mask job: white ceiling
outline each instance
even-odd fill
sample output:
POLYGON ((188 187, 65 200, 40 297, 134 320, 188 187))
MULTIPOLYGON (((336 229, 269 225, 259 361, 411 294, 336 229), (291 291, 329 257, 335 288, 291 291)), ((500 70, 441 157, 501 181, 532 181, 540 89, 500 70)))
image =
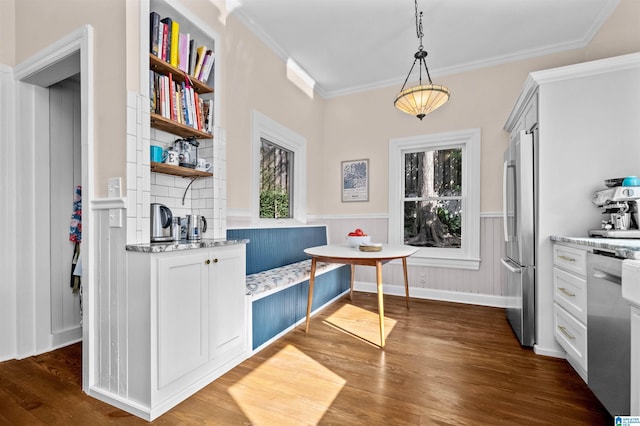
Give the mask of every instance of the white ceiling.
MULTIPOLYGON (((318 93, 327 97, 396 84, 401 86, 408 73, 419 43, 416 36, 414 0, 227 0, 229 9, 284 60, 292 59, 315 80, 318 93)), ((424 47, 428 53, 427 62, 432 79, 436 83, 439 76, 530 57, 586 46, 621 0, 418 0, 418 10, 423 11, 424 47)))

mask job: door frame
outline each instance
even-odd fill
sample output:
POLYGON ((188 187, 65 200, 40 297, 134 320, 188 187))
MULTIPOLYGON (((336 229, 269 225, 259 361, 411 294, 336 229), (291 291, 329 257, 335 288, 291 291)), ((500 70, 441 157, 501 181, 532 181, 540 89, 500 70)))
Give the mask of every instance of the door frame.
MULTIPOLYGON (((23 153, 22 158, 35 159, 37 155, 36 143, 39 139, 49 137, 48 120, 38 121, 37 117, 42 114, 42 89, 77 72, 79 54, 79 70, 81 74, 81 158, 84 214, 82 219, 83 225, 82 249, 83 277, 83 329, 82 382, 84 391, 88 392, 92 369, 90 363, 93 358, 90 354, 94 312, 92 308, 94 281, 93 273, 94 249, 91 243, 93 215, 91 203, 94 198, 93 158, 94 136, 94 38, 92 25, 84 25, 53 43, 21 63, 14 68, 14 79, 16 83, 16 109, 18 116, 16 122, 16 133, 23 153)), ((17 215, 26 226, 19 231, 17 268, 20 282, 16 282, 17 316, 17 354, 19 358, 53 349, 43 336, 50 333, 50 326, 46 333, 42 330, 42 323, 50 322, 50 318, 43 318, 49 310, 44 308, 45 314, 39 311, 44 304, 50 304, 49 289, 38 280, 39 262, 46 262, 38 248, 42 243, 34 227, 39 217, 36 211, 38 188, 45 178, 48 183, 48 176, 42 176, 35 167, 17 167, 17 215)))

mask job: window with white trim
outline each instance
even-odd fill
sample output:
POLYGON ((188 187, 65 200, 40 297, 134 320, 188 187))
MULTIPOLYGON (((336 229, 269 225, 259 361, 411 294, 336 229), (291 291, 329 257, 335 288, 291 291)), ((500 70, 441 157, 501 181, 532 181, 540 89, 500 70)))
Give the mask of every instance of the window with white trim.
POLYGON ((480 225, 480 129, 468 130, 403 138, 391 139, 389 146, 389 243, 411 245, 419 248, 418 252, 409 259, 410 263, 419 265, 471 269, 479 269, 480 225))
POLYGON ((306 139, 261 113, 253 110, 252 119, 252 150, 253 154, 252 191, 252 223, 267 221, 287 222, 291 221, 306 223, 306 139))

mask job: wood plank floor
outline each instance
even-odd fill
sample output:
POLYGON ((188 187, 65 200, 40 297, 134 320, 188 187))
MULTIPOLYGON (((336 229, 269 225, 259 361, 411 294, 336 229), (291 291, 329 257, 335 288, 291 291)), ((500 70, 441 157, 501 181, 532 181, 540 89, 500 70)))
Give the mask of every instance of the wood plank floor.
MULTIPOLYGON (((233 425, 557 425, 612 425, 612 420, 588 388, 564 360, 535 355, 532 350, 520 348, 501 309, 414 299, 408 311, 402 298, 385 296, 387 343, 384 352, 368 341, 379 340, 375 294, 356 293, 351 303, 347 296, 313 318, 308 337, 300 326, 153 422, 160 425, 189 424, 233 425)), ((0 363, 0 424, 20 425, 59 424, 71 425, 142 424, 146 422, 85 395, 81 390, 81 345, 77 344, 50 353, 22 360, 0 363)))

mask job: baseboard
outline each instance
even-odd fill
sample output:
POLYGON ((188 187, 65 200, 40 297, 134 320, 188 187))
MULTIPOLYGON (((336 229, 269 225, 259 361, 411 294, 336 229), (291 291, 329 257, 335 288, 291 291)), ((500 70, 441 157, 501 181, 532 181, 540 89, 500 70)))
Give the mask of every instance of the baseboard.
POLYGON ((151 421, 151 412, 149 407, 131 401, 97 387, 92 386, 89 390, 88 395, 94 398, 120 409, 145 420, 151 421))
MULTIPOLYGON (((306 317, 299 320, 279 333, 256 348, 253 351, 250 356, 252 356, 265 348, 282 337, 283 336, 297 327, 306 322, 306 317)), ((346 294, 348 294, 350 290, 346 290, 316 309, 311 312, 311 317, 312 317, 326 308, 338 300, 346 294)))
MULTIPOLYGON (((506 308, 506 297, 484 294, 478 294, 414 287, 409 287, 409 293, 410 297, 415 298, 477 305, 493 307, 506 308)), ((400 296, 405 296, 405 286, 383 284, 383 290, 385 294, 400 296)), ((377 287, 375 283, 363 282, 354 282, 354 290, 372 293, 377 293, 377 287)))
POLYGON ((566 354, 564 351, 550 348, 546 348, 542 347, 539 345, 534 345, 533 349, 535 354, 539 355, 552 357, 557 358, 566 359, 566 354))

